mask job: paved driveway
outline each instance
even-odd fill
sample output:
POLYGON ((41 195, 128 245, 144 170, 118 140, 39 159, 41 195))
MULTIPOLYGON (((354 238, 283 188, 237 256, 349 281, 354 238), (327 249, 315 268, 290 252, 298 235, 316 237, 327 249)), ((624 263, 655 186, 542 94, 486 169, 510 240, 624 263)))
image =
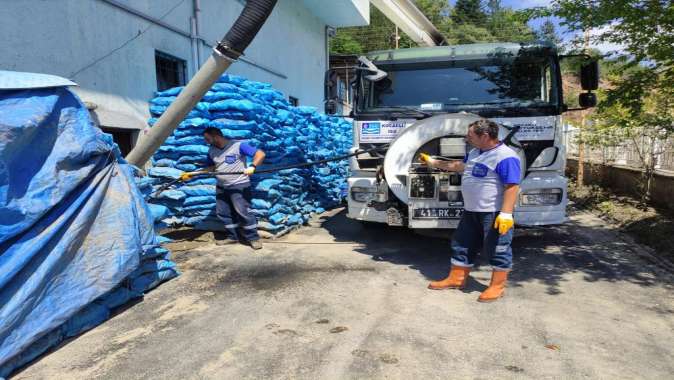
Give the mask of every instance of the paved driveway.
POLYGON ((20 379, 47 378, 81 379, 212 378, 358 379, 381 378, 413 379, 468 378, 472 379, 513 378, 590 378, 657 379, 674 378, 674 299, 672 274, 642 258, 645 251, 589 214, 577 212, 566 226, 518 231, 514 242, 516 258, 507 297, 491 305, 474 301, 491 276, 487 265, 476 271, 466 291, 427 291, 428 280, 443 277, 448 269, 448 241, 419 235, 404 229, 360 226, 339 213, 273 242, 257 253, 244 246, 221 248, 207 242, 174 254, 184 275, 149 293, 143 300, 38 361, 16 376, 20 379))

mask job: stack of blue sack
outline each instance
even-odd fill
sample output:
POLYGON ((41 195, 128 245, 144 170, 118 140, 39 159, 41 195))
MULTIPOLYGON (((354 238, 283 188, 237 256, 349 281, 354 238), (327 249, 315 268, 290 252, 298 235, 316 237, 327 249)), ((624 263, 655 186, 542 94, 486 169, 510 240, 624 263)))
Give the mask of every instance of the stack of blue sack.
MULTIPOLYGON (((215 178, 199 178, 157 194, 153 193, 164 183, 179 177, 182 172, 198 170, 206 166, 208 147, 202 138, 205 127, 218 127, 227 138, 247 141, 268 155, 259 170, 322 160, 346 154, 352 145, 352 124, 341 118, 327 116, 319 113, 312 107, 292 107, 280 92, 273 89, 270 84, 251 81, 238 76, 223 75, 160 148, 152 158, 153 167, 148 170, 149 177, 141 184, 141 190, 150 197, 149 202, 167 207, 163 223, 170 226, 186 225, 205 230, 221 230, 222 226, 215 214, 215 178)), ((252 211, 258 217, 258 229, 274 234, 279 234, 294 226, 306 223, 313 214, 336 206, 344 199, 348 172, 348 160, 343 160, 306 167, 289 169, 267 174, 255 174, 252 178, 253 194, 252 211)), ((150 103, 150 111, 153 117, 149 122, 151 126, 176 98, 182 88, 178 87, 157 93, 150 103)))
POLYGON ((148 205, 137 185, 137 170, 125 162, 112 138, 93 125, 86 107, 66 86, 0 90, 0 214, 2 218, 0 225, 0 378, 5 377, 61 342, 103 322, 119 307, 178 274, 169 251, 160 245, 170 240, 155 234, 155 223, 169 215, 168 208, 158 205, 148 205))

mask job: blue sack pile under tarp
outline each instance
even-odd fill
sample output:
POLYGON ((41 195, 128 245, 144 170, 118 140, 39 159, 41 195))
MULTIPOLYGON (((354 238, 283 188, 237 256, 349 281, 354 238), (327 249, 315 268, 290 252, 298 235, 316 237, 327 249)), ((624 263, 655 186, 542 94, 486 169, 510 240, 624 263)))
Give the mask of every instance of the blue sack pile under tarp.
POLYGON ((77 97, 65 87, 0 91, 0 377, 5 376, 65 339, 76 335, 99 324, 108 318, 111 310, 177 274, 167 250, 158 245, 167 239, 154 235, 154 218, 134 180, 135 169, 124 162, 112 138, 93 125, 87 110, 77 97))
MULTIPOLYGON (((321 114, 311 107, 295 107, 290 105, 282 93, 272 88, 270 84, 253 81, 237 76, 222 75, 153 157, 154 167, 148 173, 150 177, 140 184, 143 192, 151 197, 162 182, 177 178, 184 171, 192 171, 205 167, 208 149, 202 135, 205 128, 210 126, 219 128, 227 138, 247 141, 268 154, 263 164, 257 170, 327 159, 347 153, 352 144, 352 125, 346 120, 321 114)), ((275 234, 285 231, 292 226, 304 224, 313 213, 320 213, 339 204, 345 195, 348 160, 341 161, 265 174, 257 174, 252 177, 253 194, 252 211, 257 217, 259 229, 275 234)), ((164 223, 171 225, 189 225, 199 229, 214 230, 224 227, 215 214, 215 178, 200 178, 152 197, 149 202, 169 207, 164 223)), ((157 93, 155 98, 150 101, 150 110, 153 116, 160 116, 176 98, 182 88, 178 87, 157 93)), ((148 124, 152 124, 157 120, 153 118, 148 124)))

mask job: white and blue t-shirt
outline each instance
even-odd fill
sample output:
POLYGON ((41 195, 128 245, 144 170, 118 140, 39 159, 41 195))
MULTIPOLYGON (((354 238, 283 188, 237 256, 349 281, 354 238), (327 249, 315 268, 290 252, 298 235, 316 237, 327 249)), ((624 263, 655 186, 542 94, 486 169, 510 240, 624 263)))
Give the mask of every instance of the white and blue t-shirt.
POLYGON ((462 179, 462 193, 464 201, 464 210, 478 212, 491 212, 500 211, 503 200, 504 184, 519 184, 521 179, 520 159, 515 152, 503 143, 499 143, 496 147, 485 151, 473 148, 464 159, 465 167, 462 179))
MULTIPOLYGON (((208 153, 208 166, 215 166, 215 170, 219 172, 243 172, 247 165, 246 157, 252 157, 256 154, 257 149, 246 142, 236 141, 229 141, 226 146, 221 149, 213 146, 210 147, 208 153)), ((244 174, 235 174, 231 175, 216 175, 217 185, 224 188, 235 186, 244 186, 249 184, 250 180, 248 176, 244 174)))

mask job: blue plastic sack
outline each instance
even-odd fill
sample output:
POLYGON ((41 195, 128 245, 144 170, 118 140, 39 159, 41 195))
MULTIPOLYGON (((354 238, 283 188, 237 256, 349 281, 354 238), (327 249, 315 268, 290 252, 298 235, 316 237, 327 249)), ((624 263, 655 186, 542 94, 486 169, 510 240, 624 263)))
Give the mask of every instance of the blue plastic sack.
MULTIPOLYGON (((158 199, 167 199, 179 201, 185 199, 187 195, 183 192, 178 190, 172 190, 168 189, 170 190, 164 190, 160 193, 153 195, 153 198, 158 199)), ((159 218, 160 220, 163 216, 159 218)))
POLYGON ((151 212, 153 219, 156 221, 160 220, 170 215, 170 211, 167 207, 162 205, 149 203, 148 206, 151 212))
POLYGON ((240 130, 250 130, 252 131, 256 129, 258 124, 254 121, 240 120, 236 120, 224 118, 221 118, 210 121, 209 126, 223 129, 240 130))
POLYGON ((134 292, 143 293, 155 288, 157 286, 163 282, 167 281, 178 276, 179 272, 173 269, 167 269, 157 272, 147 273, 136 278, 132 281, 130 286, 130 290, 134 292))
POLYGON ((233 100, 229 99, 216 102, 209 105, 208 110, 211 111, 241 111, 260 112, 264 111, 264 108, 258 104, 253 102, 249 100, 233 100))
POLYGON ((69 319, 63 327, 64 335, 66 337, 73 337, 100 324, 109 318, 110 313, 108 308, 102 305, 95 303, 91 303, 76 314, 73 318, 69 319))
POLYGON ((257 209, 268 209, 272 206, 270 202, 260 199, 253 199, 251 203, 251 207, 257 209))
POLYGON ((278 224, 277 225, 282 223, 287 219, 287 215, 280 213, 275 213, 269 217, 269 221, 274 224, 278 224))
POLYGON ((211 210, 215 209, 215 203, 206 203, 202 204, 199 204, 188 206, 183 207, 182 210, 185 214, 189 214, 189 213, 194 211, 211 210))
MULTIPOLYGON (((234 139, 245 139, 266 153, 265 163, 258 167, 258 171, 285 165, 320 160, 344 153, 351 147, 351 125, 342 119, 318 114, 313 107, 290 107, 282 94, 267 84, 224 75, 210 90, 202 103, 208 103, 209 120, 207 124, 221 129, 227 138, 234 139)), ((348 173, 348 161, 344 160, 309 168, 283 170, 272 173, 257 174, 252 177, 253 197, 251 212, 262 222, 269 222, 273 216, 272 229, 284 228, 292 224, 304 223, 319 208, 331 207, 339 203, 344 196, 342 189, 344 178, 348 173)), ((205 127, 203 123, 198 126, 181 126, 155 156, 155 160, 164 159, 170 160, 170 166, 187 170, 193 167, 178 166, 182 163, 199 165, 187 159, 186 153, 176 151, 181 143, 196 142, 205 127), (180 140, 187 135, 190 139, 180 140)), ((213 215, 204 215, 201 210, 210 213, 214 192, 195 189, 194 193, 212 199, 207 202, 192 202, 189 193, 182 204, 172 204, 168 199, 161 202, 170 207, 175 216, 164 220, 171 223, 202 223, 213 215)), ((208 178, 211 182, 190 181, 188 186, 216 183, 214 178, 208 178)), ((199 158, 205 162, 205 154, 201 153, 199 158)))
POLYGON ((204 145, 183 145, 179 146, 161 146, 158 151, 172 152, 176 153, 180 155, 206 155, 208 152, 208 147, 204 145))
POLYGON ((178 179, 183 172, 181 170, 169 167, 152 167, 147 170, 149 176, 156 177, 174 179, 178 179))
POLYGON ((191 182, 190 185, 182 186, 177 189, 183 192, 190 197, 197 196, 211 196, 215 195, 215 186, 211 185, 191 185, 195 182, 191 182))
POLYGON ((111 310, 123 305, 133 298, 141 297, 140 293, 133 292, 124 286, 120 286, 100 298, 95 302, 111 310))
POLYGON ((239 140, 244 139, 248 139, 252 137, 253 137, 253 133, 251 131, 247 130, 222 129, 223 136, 228 139, 239 140))
POLYGON ((139 267, 132 273, 131 277, 134 278, 139 276, 143 274, 149 273, 156 272, 168 269, 175 269, 176 265, 173 261, 164 259, 158 259, 143 261, 139 267))
POLYGON ((203 167, 192 164, 176 164, 176 169, 178 169, 184 172, 189 172, 196 171, 202 169, 202 168, 203 167))
POLYGON ((202 204, 206 204, 215 203, 216 199, 215 196, 194 196, 187 198, 183 203, 184 206, 190 206, 202 204))
POLYGON ((164 256, 170 254, 170 250, 169 252, 166 248, 160 247, 154 247, 143 251, 142 255, 142 259, 145 260, 164 256))
POLYGON ((265 179, 257 184, 255 187, 255 190, 262 191, 266 192, 270 190, 283 182, 282 180, 276 179, 265 179))
POLYGON ((266 231, 272 233, 277 233, 281 231, 286 228, 284 225, 277 225, 269 222, 263 221, 262 222, 258 222, 258 228, 261 230, 266 231))

